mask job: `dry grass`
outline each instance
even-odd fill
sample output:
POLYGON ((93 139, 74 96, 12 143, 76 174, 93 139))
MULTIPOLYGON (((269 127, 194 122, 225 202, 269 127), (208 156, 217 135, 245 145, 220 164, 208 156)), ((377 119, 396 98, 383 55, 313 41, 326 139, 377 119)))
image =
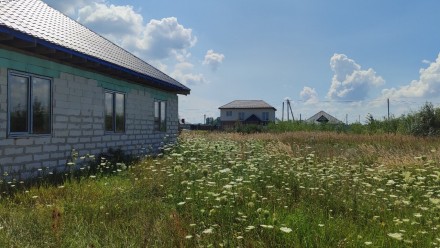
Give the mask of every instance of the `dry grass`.
MULTIPOLYGON (((289 132, 285 133, 266 133, 248 134, 230 133, 226 134, 222 133, 204 133, 203 135, 208 138, 213 140, 224 139, 239 141, 252 139, 266 141, 272 141, 276 140, 281 142, 286 146, 282 148, 286 153, 297 156, 306 156, 310 151, 314 151, 317 156, 322 159, 331 159, 339 157, 343 157, 351 162, 392 166, 399 165, 417 165, 421 164, 421 159, 426 160, 440 161, 440 139, 432 138, 424 138, 407 135, 393 134, 368 135, 364 134, 351 134, 331 132, 289 132)), ((200 133, 185 133, 187 137, 200 135, 200 133)))

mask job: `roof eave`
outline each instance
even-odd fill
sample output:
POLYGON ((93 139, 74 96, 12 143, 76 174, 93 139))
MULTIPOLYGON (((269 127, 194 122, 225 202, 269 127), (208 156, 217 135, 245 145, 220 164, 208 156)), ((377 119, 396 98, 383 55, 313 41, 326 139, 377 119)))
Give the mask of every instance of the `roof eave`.
POLYGON ((50 59, 63 60, 59 62, 63 62, 87 69, 93 69, 96 71, 118 77, 128 77, 129 75, 141 79, 138 83, 160 89, 173 92, 177 94, 187 95, 190 94, 190 89, 185 86, 181 87, 129 69, 94 57, 62 46, 57 45, 47 41, 19 31, 10 28, 0 24, 0 34, 4 34, 0 39, 0 43, 6 43, 6 46, 12 47, 39 55, 50 59), (71 55, 62 59, 58 59, 55 57, 51 57, 47 54, 42 54, 31 50, 40 46, 50 49, 53 49, 55 53, 71 55), (8 45, 8 41, 16 39, 29 43, 28 45, 19 46, 13 45, 17 42, 11 42, 12 45, 8 45), (73 62, 76 59, 82 59, 81 63, 73 62), (112 73, 114 69, 116 72, 112 73), (101 66, 104 68, 99 68, 101 66), (122 72, 122 74, 118 73, 122 72))

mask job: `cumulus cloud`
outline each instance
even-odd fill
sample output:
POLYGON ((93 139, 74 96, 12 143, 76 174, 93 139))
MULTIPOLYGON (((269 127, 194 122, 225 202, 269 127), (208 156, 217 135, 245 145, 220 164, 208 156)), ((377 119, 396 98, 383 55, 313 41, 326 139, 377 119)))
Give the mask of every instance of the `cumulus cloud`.
POLYGON ((214 52, 211 48, 211 50, 208 50, 205 56, 203 63, 204 65, 208 65, 211 66, 212 70, 214 70, 215 71, 223 61, 225 57, 223 54, 218 53, 214 52))
POLYGON ((195 74, 191 72, 194 66, 193 64, 184 61, 179 63, 175 65, 174 70, 170 75, 171 76, 180 82, 188 86, 202 84, 206 82, 205 77, 201 74, 195 74))
POLYGON ((96 2, 79 8, 78 15, 78 21, 89 27, 109 39, 137 54, 141 54, 150 60, 163 59, 173 56, 180 53, 186 53, 186 50, 194 46, 197 41, 197 37, 193 35, 192 29, 186 28, 178 22, 177 17, 169 17, 158 20, 153 19, 145 24, 142 15, 135 11, 131 5, 116 5, 96 2))
POLYGON ((315 104, 319 102, 318 94, 314 88, 309 87, 305 86, 301 92, 300 91, 300 96, 301 98, 304 102, 304 104, 315 104))
POLYGON ((435 62, 431 62, 427 68, 420 69, 419 73, 420 75, 418 80, 414 80, 410 82, 410 84, 397 88, 384 89, 382 92, 383 97, 390 97, 399 98, 403 97, 418 98, 422 98, 436 96, 440 95, 440 53, 435 62))
POLYGON ((71 17, 73 17, 77 15, 77 10, 92 3, 92 4, 100 2, 103 2, 103 0, 97 0, 93 1, 87 0, 72 0, 68 1, 52 0, 44 0, 45 3, 54 8, 67 15, 71 17))
POLYGON ((334 73, 331 85, 327 95, 330 99, 349 100, 364 100, 368 95, 370 88, 379 86, 385 83, 384 79, 376 74, 374 70, 370 68, 367 70, 362 70, 360 65, 343 54, 334 54, 330 60, 330 64, 331 68, 334 73))
MULTIPOLYGON (((184 27, 175 17, 171 17, 163 18, 159 20, 153 19, 146 23, 141 14, 130 5, 118 5, 110 4, 103 0, 95 0, 91 1, 81 0, 63 1, 45 0, 48 4, 65 13, 76 17, 77 21, 141 58, 147 61, 184 84, 189 85, 194 85, 206 82, 202 74, 194 73, 194 66, 189 61, 191 54, 188 50, 197 44, 197 37, 193 34, 192 29, 184 27), (168 67, 173 68, 168 71, 168 67)), ((212 66, 215 62, 215 55, 213 59, 212 66)), ((219 62, 220 64, 222 60, 221 54, 219 62)))
POLYGON ((192 33, 192 29, 186 28, 183 25, 179 24, 177 18, 173 17, 170 17, 159 20, 151 20, 146 26, 144 32, 144 38, 139 41, 146 42, 141 44, 138 41, 137 46, 145 49, 156 58, 163 58, 174 52, 179 51, 186 52, 185 48, 186 49, 193 47, 197 42, 197 38, 192 33))
POLYGON ((143 30, 143 17, 134 11, 132 6, 128 5, 118 6, 112 4, 108 5, 105 3, 93 3, 79 9, 77 21, 87 26, 93 30, 98 30, 100 34, 108 36, 113 40, 117 40, 126 35, 137 35, 143 30))

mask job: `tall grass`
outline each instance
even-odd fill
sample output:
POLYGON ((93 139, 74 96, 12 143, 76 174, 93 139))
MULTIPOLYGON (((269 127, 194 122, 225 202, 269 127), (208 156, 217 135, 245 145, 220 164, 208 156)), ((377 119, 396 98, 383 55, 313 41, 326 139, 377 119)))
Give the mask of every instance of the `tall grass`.
POLYGON ((389 118, 376 118, 372 115, 368 114, 363 122, 348 124, 322 124, 310 123, 302 121, 290 121, 275 123, 271 123, 265 130, 278 133, 283 132, 319 131, 358 134, 393 134, 410 135, 426 137, 430 136, 435 137, 440 134, 440 108, 435 108, 432 104, 428 102, 417 111, 397 117, 392 116, 389 118))
POLYGON ((439 141, 399 135, 350 135, 342 133, 300 132, 296 133, 246 135, 238 134, 187 133, 181 136, 177 145, 165 148, 164 153, 157 158, 147 158, 115 176, 99 175, 79 181, 67 181, 64 185, 33 188, 1 199, 0 210, 0 246, 9 247, 259 247, 434 247, 440 246, 440 190, 439 141), (394 159, 386 159, 387 155, 394 155, 394 159), (397 163, 397 156, 404 158, 397 163))

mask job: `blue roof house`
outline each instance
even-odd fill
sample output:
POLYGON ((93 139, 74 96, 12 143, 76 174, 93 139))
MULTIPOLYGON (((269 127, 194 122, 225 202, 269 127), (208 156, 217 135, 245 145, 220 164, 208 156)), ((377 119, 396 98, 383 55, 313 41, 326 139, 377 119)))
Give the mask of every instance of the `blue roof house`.
POLYGON ((0 0, 0 170, 30 171, 36 168, 47 167, 54 169, 64 166, 73 148, 81 154, 97 154, 105 152, 110 148, 120 148, 130 154, 138 154, 146 147, 158 147, 165 138, 175 139, 178 131, 178 94, 186 95, 190 93, 190 89, 149 64, 54 9, 39 0, 0 0))

